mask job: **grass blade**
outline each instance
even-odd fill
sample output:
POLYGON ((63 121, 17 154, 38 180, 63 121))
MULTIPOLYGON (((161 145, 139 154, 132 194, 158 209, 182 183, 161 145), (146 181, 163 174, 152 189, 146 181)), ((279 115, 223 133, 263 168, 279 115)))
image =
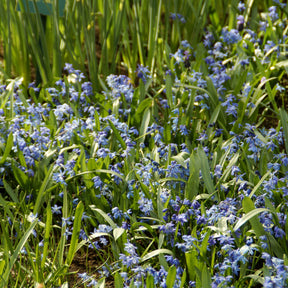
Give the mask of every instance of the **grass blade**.
POLYGON ((66 260, 66 264, 69 266, 71 265, 72 261, 77 250, 79 235, 81 227, 82 215, 84 211, 84 206, 82 202, 79 202, 76 208, 75 216, 74 220, 72 237, 71 240, 69 248, 68 253, 66 260))
POLYGON ((33 230, 37 224, 37 223, 36 219, 30 226, 24 234, 18 244, 11 257, 8 265, 3 275, 2 276, 2 282, 0 287, 2 287, 4 288, 6 284, 4 283, 8 283, 8 278, 9 280, 10 273, 13 267, 13 266, 17 260, 18 256, 20 252, 23 248, 24 247, 33 231, 33 230))

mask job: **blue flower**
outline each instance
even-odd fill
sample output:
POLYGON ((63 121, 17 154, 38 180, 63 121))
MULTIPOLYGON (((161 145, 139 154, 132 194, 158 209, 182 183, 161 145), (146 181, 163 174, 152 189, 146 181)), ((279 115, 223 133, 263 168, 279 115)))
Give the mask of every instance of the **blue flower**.
POLYGON ((227 28, 223 28, 222 31, 222 35, 221 37, 225 43, 229 44, 233 44, 238 43, 241 39, 241 37, 239 33, 236 29, 231 29, 230 32, 227 28))
POLYGON ((142 79, 143 83, 145 84, 147 81, 147 79, 151 78, 150 72, 147 65, 147 67, 144 67, 141 63, 141 65, 138 64, 137 68, 135 72, 136 72, 138 78, 142 79))
POLYGON ((268 14, 272 21, 275 22, 277 19, 278 21, 279 16, 276 10, 277 10, 277 7, 276 6, 272 6, 268 8, 269 14, 268 14))
POLYGON ((95 189, 99 188, 101 189, 103 185, 103 183, 100 177, 98 176, 96 176, 92 178, 92 180, 94 183, 94 187, 95 189))
POLYGON ((243 12, 246 8, 244 2, 243 4, 241 0, 238 4, 237 9, 238 7, 239 12, 243 12))
POLYGON ((55 205, 51 207, 52 213, 55 214, 60 214, 58 215, 62 214, 62 213, 61 209, 62 211, 62 206, 57 206, 55 203, 55 205))
POLYGON ((108 76, 106 80, 108 85, 112 90, 111 92, 112 100, 116 99, 121 97, 121 94, 123 94, 127 102, 131 102, 133 97, 134 90, 129 78, 127 76, 123 75, 117 76, 112 74, 108 76))

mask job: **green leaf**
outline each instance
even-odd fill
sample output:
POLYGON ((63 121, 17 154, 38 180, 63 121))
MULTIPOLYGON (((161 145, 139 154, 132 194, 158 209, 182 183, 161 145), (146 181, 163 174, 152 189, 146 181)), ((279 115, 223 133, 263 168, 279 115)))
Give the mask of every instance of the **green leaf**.
POLYGON ((201 145, 198 149, 198 157, 200 164, 202 174, 204 182, 209 194, 213 194, 214 192, 214 185, 211 177, 209 164, 208 159, 201 145))
POLYGON ((141 114, 142 116, 143 111, 145 111, 150 108, 152 104, 152 99, 150 98, 146 98, 148 99, 144 99, 139 105, 136 111, 135 116, 136 120, 140 123, 141 119, 141 114))
POLYGON ((100 131, 101 128, 99 116, 97 111, 95 111, 94 115, 95 123, 95 127, 96 131, 100 131))
POLYGON ((69 286, 68 282, 64 282, 61 286, 61 288, 69 288, 69 286))
MULTIPOLYGON (((257 236, 258 237, 265 235, 265 231, 262 225, 257 217, 254 217, 259 213, 255 212, 253 213, 257 213, 252 217, 247 217, 246 215, 246 218, 250 218, 246 221, 245 220, 245 219, 241 221, 242 218, 235 224, 236 228, 240 226, 239 224, 237 224, 240 221, 241 226, 246 222, 249 221, 250 221, 251 225, 257 236)), ((255 208, 253 201, 248 197, 244 197, 243 201, 242 202, 243 209, 246 214, 255 210, 257 211, 255 208)), ((261 209, 267 209, 265 208, 258 208, 261 209)), ((236 230, 238 230, 234 228, 234 232, 236 230)))
MULTIPOLYGON (((258 208, 251 211, 246 214, 242 218, 238 220, 234 227, 234 231, 238 230, 241 227, 249 221, 254 217, 259 214, 266 211, 268 212, 272 212, 269 209, 265 208, 258 208)), ((259 228, 259 232, 261 230, 263 230, 259 228)))
POLYGON ((100 209, 96 208, 95 205, 90 205, 89 207, 94 211, 101 215, 112 228, 115 229, 117 228, 117 224, 113 222, 113 221, 105 212, 100 209))
POLYGON ((9 206, 10 202, 6 201, 2 196, 0 192, 0 206, 2 205, 4 209, 4 210, 12 220, 14 218, 13 215, 12 211, 9 209, 10 205, 9 206))
POLYGON ((187 270, 188 271, 189 279, 193 281, 194 281, 197 274, 200 279, 201 273, 200 275, 200 271, 198 268, 198 262, 199 262, 197 258, 198 252, 194 249, 191 251, 189 251, 185 253, 185 257, 187 270))
MULTIPOLYGON (((149 273, 146 279, 146 286, 144 287, 149 288, 154 288, 155 286, 154 281, 154 277, 150 274, 149 273)), ((117 287, 116 285, 115 287, 117 287)))
POLYGON ((14 176, 16 180, 22 188, 27 188, 28 180, 28 176, 20 169, 13 163, 12 164, 12 168, 14 176))
POLYGON ((66 260, 66 264, 69 266, 70 266, 77 250, 78 241, 81 228, 82 215, 83 215, 84 210, 84 206, 82 202, 79 202, 76 208, 75 216, 73 226, 73 231, 69 248, 68 253, 66 260))
POLYGON ((3 184, 6 191, 13 201, 13 202, 18 203, 19 203, 19 202, 18 198, 16 194, 9 184, 3 179, 3 184))
MULTIPOLYGON (((254 217, 250 217, 249 221, 258 238, 263 235, 266 235, 271 246, 271 252, 275 254, 278 258, 282 258, 284 254, 284 252, 282 248, 272 235, 269 233, 265 233, 265 231, 263 227, 258 218, 254 215, 254 217)), ((246 214, 255 210, 256 210, 253 202, 249 197, 245 197, 242 202, 243 209, 246 214)), ((267 209, 268 211, 273 214, 272 210, 267 209)), ((241 221, 242 217, 236 224, 236 226, 239 221, 241 221)), ((257 208, 260 209, 265 209, 267 208, 257 208)), ((234 227, 234 231, 236 230, 234 227)), ((255 212, 257 216, 257 214, 255 211, 254 214, 255 212)))
POLYGON ((202 270, 201 281, 202 279, 201 283, 202 281, 201 285, 202 283, 201 287, 204 288, 211 288, 212 281, 211 280, 211 275, 206 265, 204 263, 202 270))
POLYGON ((186 277, 187 277, 186 273, 187 275, 186 270, 185 268, 184 271, 182 275, 181 280, 180 288, 183 288, 186 282, 186 277))
POLYGON ((45 191, 46 193, 47 189, 51 183, 51 179, 53 175, 53 173, 57 168, 58 167, 53 167, 53 165, 51 165, 48 171, 40 188, 36 199, 35 205, 33 211, 34 214, 38 213, 39 210, 42 202, 44 199, 45 191))
POLYGON ((197 155, 194 154, 196 153, 192 153, 190 157, 189 170, 190 168, 190 175, 187 183, 185 189, 185 198, 191 201, 197 196, 199 188, 199 183, 200 165, 197 155))
POLYGON ((176 276, 176 268, 174 265, 170 267, 168 271, 168 276, 167 274, 166 282, 167 288, 173 288, 175 282, 176 276))
POLYGON ((213 126, 210 124, 216 123, 219 113, 221 109, 221 104, 219 104, 214 110, 209 121, 208 127, 209 127, 209 123, 211 127, 207 129, 206 133, 208 137, 208 139, 210 139, 210 135, 213 130, 213 126))
POLYGON ((160 187, 158 187, 157 196, 157 214, 159 219, 163 219, 163 205, 161 197, 161 191, 160 187))
POLYGON ((114 240, 117 241, 117 239, 121 237, 124 232, 125 234, 125 229, 121 227, 116 227, 118 228, 113 229, 113 232, 114 240))
POLYGON ((158 249, 156 250, 155 250, 147 254, 143 257, 142 256, 141 262, 147 261, 148 260, 152 258, 161 254, 166 254, 173 255, 173 252, 171 250, 165 249, 158 249))
POLYGON ((145 137, 149 123, 150 123, 150 114, 151 116, 150 108, 146 108, 144 113, 143 116, 140 129, 139 138, 139 143, 143 143, 145 139, 145 137))
POLYGON ((5 260, 4 259, 0 261, 0 275, 2 275, 5 265, 5 260))
POLYGON ((120 135, 119 132, 115 126, 112 122, 112 121, 108 119, 108 121, 112 130, 113 130, 113 132, 119 142, 120 142, 121 146, 124 150, 126 149, 126 145, 123 139, 120 135))
POLYGON ((20 89, 16 92, 18 92, 18 95, 23 104, 24 107, 26 108, 30 107, 29 106, 24 94, 23 93, 21 89, 20 89))
POLYGON ((103 169, 95 169, 97 170, 86 171, 79 173, 71 177, 66 179, 66 182, 72 181, 71 180, 81 176, 89 174, 98 173, 109 174, 114 175, 118 177, 124 182, 125 182, 125 178, 121 175, 118 173, 111 170, 103 169))
POLYGON ((167 74, 166 77, 166 86, 165 84, 166 90, 166 94, 168 102, 168 104, 171 110, 172 108, 173 110, 174 104, 173 106, 172 89, 172 80, 171 75, 167 74))
POLYGON ((281 61, 275 64, 275 66, 281 68, 281 67, 288 68, 288 60, 285 60, 281 61))
POLYGON ((114 275, 114 283, 115 287, 117 287, 122 288, 123 286, 123 282, 122 278, 119 273, 120 272, 116 272, 114 275))
POLYGON ((264 175, 263 176, 260 180, 255 186, 249 195, 250 198, 252 198, 252 197, 257 191, 264 181, 270 174, 271 176, 271 170, 270 170, 264 175))
POLYGON ((77 247, 77 251, 82 247, 87 244, 88 244, 92 241, 97 238, 104 237, 111 237, 109 238, 113 237, 108 233, 101 232, 97 232, 90 235, 89 236, 87 240, 83 240, 79 243, 78 243, 77 247))
POLYGON ((4 164, 4 163, 9 155, 11 150, 13 146, 13 133, 11 132, 8 137, 5 150, 3 155, 0 160, 0 165, 4 164))
POLYGON ((170 158, 176 161, 176 162, 185 168, 187 168, 187 161, 185 164, 186 159, 188 159, 190 155, 186 152, 181 152, 175 156, 173 156, 170 158))
POLYGON ((286 111, 282 108, 279 109, 279 110, 281 122, 282 124, 284 134, 284 138, 285 146, 286 153, 288 153, 288 116, 286 111))
POLYGON ((48 249, 50 241, 50 234, 52 226, 52 214, 51 205, 49 201, 46 210, 46 220, 45 227, 44 240, 44 244, 42 257, 41 264, 41 268, 44 269, 45 264, 47 256, 48 256, 48 249))

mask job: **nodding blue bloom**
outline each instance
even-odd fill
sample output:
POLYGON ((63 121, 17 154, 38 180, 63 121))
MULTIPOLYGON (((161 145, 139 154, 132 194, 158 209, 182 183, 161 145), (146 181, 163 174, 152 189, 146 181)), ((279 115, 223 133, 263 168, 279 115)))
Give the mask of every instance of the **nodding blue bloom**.
POLYGON ((202 142, 203 141, 207 140, 208 138, 207 134, 204 132, 199 134, 201 135, 200 136, 197 140, 202 142))
POLYGON ((285 237, 286 234, 285 231, 277 226, 274 226, 274 234, 276 238, 281 238, 285 237))
POLYGON ((127 281, 128 279, 128 273, 126 272, 120 272, 120 276, 125 280, 123 281, 127 281))
POLYGON ((170 234, 173 235, 175 233, 176 229, 174 224, 169 222, 170 223, 168 223, 164 225, 160 226, 159 230, 166 234, 170 234))
POLYGON ((266 21, 259 21, 259 24, 260 28, 259 26, 260 31, 266 31, 266 29, 268 26, 268 22, 266 21))
POLYGON ((93 177, 92 179, 94 183, 94 188, 98 189, 96 188, 102 188, 103 184, 103 183, 100 177, 98 176, 93 177))
POLYGON ((177 17, 176 13, 172 13, 171 11, 170 16, 170 18, 173 20, 175 20, 177 17))
POLYGON ((186 23, 186 21, 183 15, 182 15, 178 13, 179 14, 174 13, 170 13, 170 17, 172 20, 176 20, 177 19, 182 23, 186 23))
POLYGON ((110 152, 111 151, 107 148, 99 148, 101 149, 97 150, 97 156, 100 156, 98 157, 105 159, 103 158, 107 158, 106 157, 110 152))
POLYGON ((68 72, 70 74, 74 73, 75 69, 74 69, 72 64, 66 63, 65 64, 65 65, 63 69, 63 70, 68 72))
POLYGON ((175 217, 175 221, 178 222, 183 226, 183 224, 188 222, 188 217, 186 213, 182 213, 180 214, 175 217))
POLYGON ((279 19, 279 16, 277 12, 277 8, 276 6, 272 6, 268 8, 269 14, 268 14, 272 21, 274 22, 279 19))
POLYGON ((239 62, 241 66, 242 66, 246 67, 244 66, 249 65, 250 62, 248 58, 240 60, 240 62, 239 62))
POLYGON ((113 209, 112 207, 112 213, 114 218, 117 219, 121 219, 123 214, 123 213, 118 207, 114 207, 113 209))
POLYGON ((183 15, 182 15, 178 13, 177 16, 180 22, 182 23, 186 23, 186 21, 183 15))
POLYGON ((35 214, 31 213, 30 213, 29 217, 31 222, 38 221, 39 221, 38 217, 38 213, 35 214))
POLYGON ((64 234, 66 237, 67 240, 68 238, 68 237, 72 235, 72 232, 70 231, 68 227, 67 227, 64 233, 64 234))
POLYGON ((52 213, 55 214, 60 214, 58 215, 62 214, 62 206, 57 206, 55 203, 55 205, 51 207, 52 213))
POLYGON ((223 131, 223 129, 219 129, 221 128, 217 129, 216 129, 215 133, 215 137, 218 137, 222 135, 223 131))
POLYGON ((69 220, 72 218, 68 217, 66 218, 62 217, 62 227, 67 225, 71 225, 73 223, 69 220))
POLYGON ((91 219, 90 218, 90 216, 86 215, 86 214, 85 210, 82 215, 81 220, 91 219))
POLYGON ((264 47, 263 51, 266 53, 267 53, 273 48, 276 46, 274 42, 270 40, 268 40, 264 47))
POLYGON ((90 281, 87 285, 86 283, 87 287, 93 286, 93 287, 97 285, 98 283, 94 278, 90 277, 89 280, 90 281))
POLYGON ((112 100, 119 98, 123 94, 127 102, 131 102, 133 97, 134 90, 132 85, 130 81, 132 81, 127 76, 123 75, 118 76, 111 74, 106 79, 108 85, 112 90, 111 92, 112 100))
POLYGON ((240 12, 243 12, 246 8, 244 2, 243 4, 241 0, 240 2, 239 2, 237 7, 240 12))
POLYGON ((169 57, 170 55, 170 57, 175 59, 177 61, 175 62, 176 64, 183 63, 185 59, 184 52, 182 49, 178 49, 174 54, 172 53, 170 53, 169 57))
POLYGON ((210 32, 209 32, 205 34, 204 38, 205 38, 203 42, 204 46, 205 46, 209 48, 211 47, 214 40, 214 37, 212 33, 210 32))
POLYGON ((120 256, 119 258, 122 262, 122 264, 128 267, 137 265, 138 264, 139 264, 141 258, 138 255, 136 251, 137 247, 133 245, 133 244, 129 242, 129 239, 126 244, 125 242, 125 246, 124 250, 130 255, 121 254, 120 252, 120 256))
POLYGON ((234 165, 233 167, 232 165, 231 174, 233 176, 234 176, 241 173, 241 171, 239 167, 234 165))
POLYGON ((276 85, 276 91, 279 91, 281 93, 285 91, 286 89, 286 88, 280 85, 279 84, 278 82, 276 85))
POLYGON ((73 114, 73 110, 72 109, 68 104, 64 103, 63 105, 59 105, 54 109, 54 113, 56 117, 57 120, 62 121, 64 115, 69 116, 73 114))
POLYGON ((231 29, 230 32, 227 28, 223 28, 222 31, 222 35, 221 37, 225 43, 230 44, 234 44, 238 43, 241 39, 241 37, 237 29, 231 29))
POLYGON ((186 48, 190 48, 191 49, 192 48, 188 41, 186 40, 182 40, 184 41, 180 41, 182 42, 180 43, 182 47, 186 49, 186 48))
POLYGON ((23 247, 20 252, 22 254, 27 255, 27 251, 25 247, 23 247))
POLYGON ((220 178, 222 175, 222 166, 219 164, 218 163, 215 167, 214 174, 217 178, 220 178))
POLYGON ((244 23, 244 16, 243 15, 239 15, 237 18, 237 25, 243 25, 244 23))
POLYGON ((188 251, 193 247, 197 248, 196 244, 194 244, 199 242, 199 240, 198 239, 193 237, 190 235, 183 235, 182 238, 185 242, 186 243, 176 243, 175 246, 182 250, 184 252, 188 251))
POLYGON ((147 65, 147 67, 145 67, 141 64, 139 65, 138 63, 137 67, 136 71, 135 71, 137 75, 138 78, 142 79, 142 80, 145 84, 149 78, 151 78, 150 72, 147 65))
POLYGON ((58 183, 62 184, 66 186, 67 184, 65 180, 65 172, 61 170, 59 172, 55 172, 52 177, 53 180, 57 183, 58 183))
POLYGON ((179 126, 180 134, 184 136, 185 136, 189 134, 188 129, 187 131, 186 125, 181 125, 179 126))
POLYGON ((153 204, 151 199, 148 199, 144 197, 144 193, 143 195, 141 192, 142 196, 138 201, 140 211, 142 212, 146 215, 150 215, 150 212, 153 211, 153 204))

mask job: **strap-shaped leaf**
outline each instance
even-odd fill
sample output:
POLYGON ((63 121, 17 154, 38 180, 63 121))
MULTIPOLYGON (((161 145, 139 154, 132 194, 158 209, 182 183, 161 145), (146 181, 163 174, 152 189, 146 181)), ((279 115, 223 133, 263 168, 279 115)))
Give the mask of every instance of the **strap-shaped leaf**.
POLYGON ((171 250, 165 249, 159 249, 155 250, 147 254, 142 258, 141 262, 147 261, 148 260, 152 258, 161 254, 166 254, 173 255, 173 252, 171 250))
POLYGON ((268 212, 272 212, 269 209, 265 208, 258 208, 251 211, 246 214, 240 219, 239 219, 234 228, 234 231, 238 230, 241 227, 250 220, 257 215, 263 212, 267 211, 268 212))
POLYGON ((4 164, 4 163, 9 155, 11 150, 13 146, 13 133, 11 132, 8 137, 6 144, 5 150, 3 155, 1 159, 0 160, 0 165, 4 164))

